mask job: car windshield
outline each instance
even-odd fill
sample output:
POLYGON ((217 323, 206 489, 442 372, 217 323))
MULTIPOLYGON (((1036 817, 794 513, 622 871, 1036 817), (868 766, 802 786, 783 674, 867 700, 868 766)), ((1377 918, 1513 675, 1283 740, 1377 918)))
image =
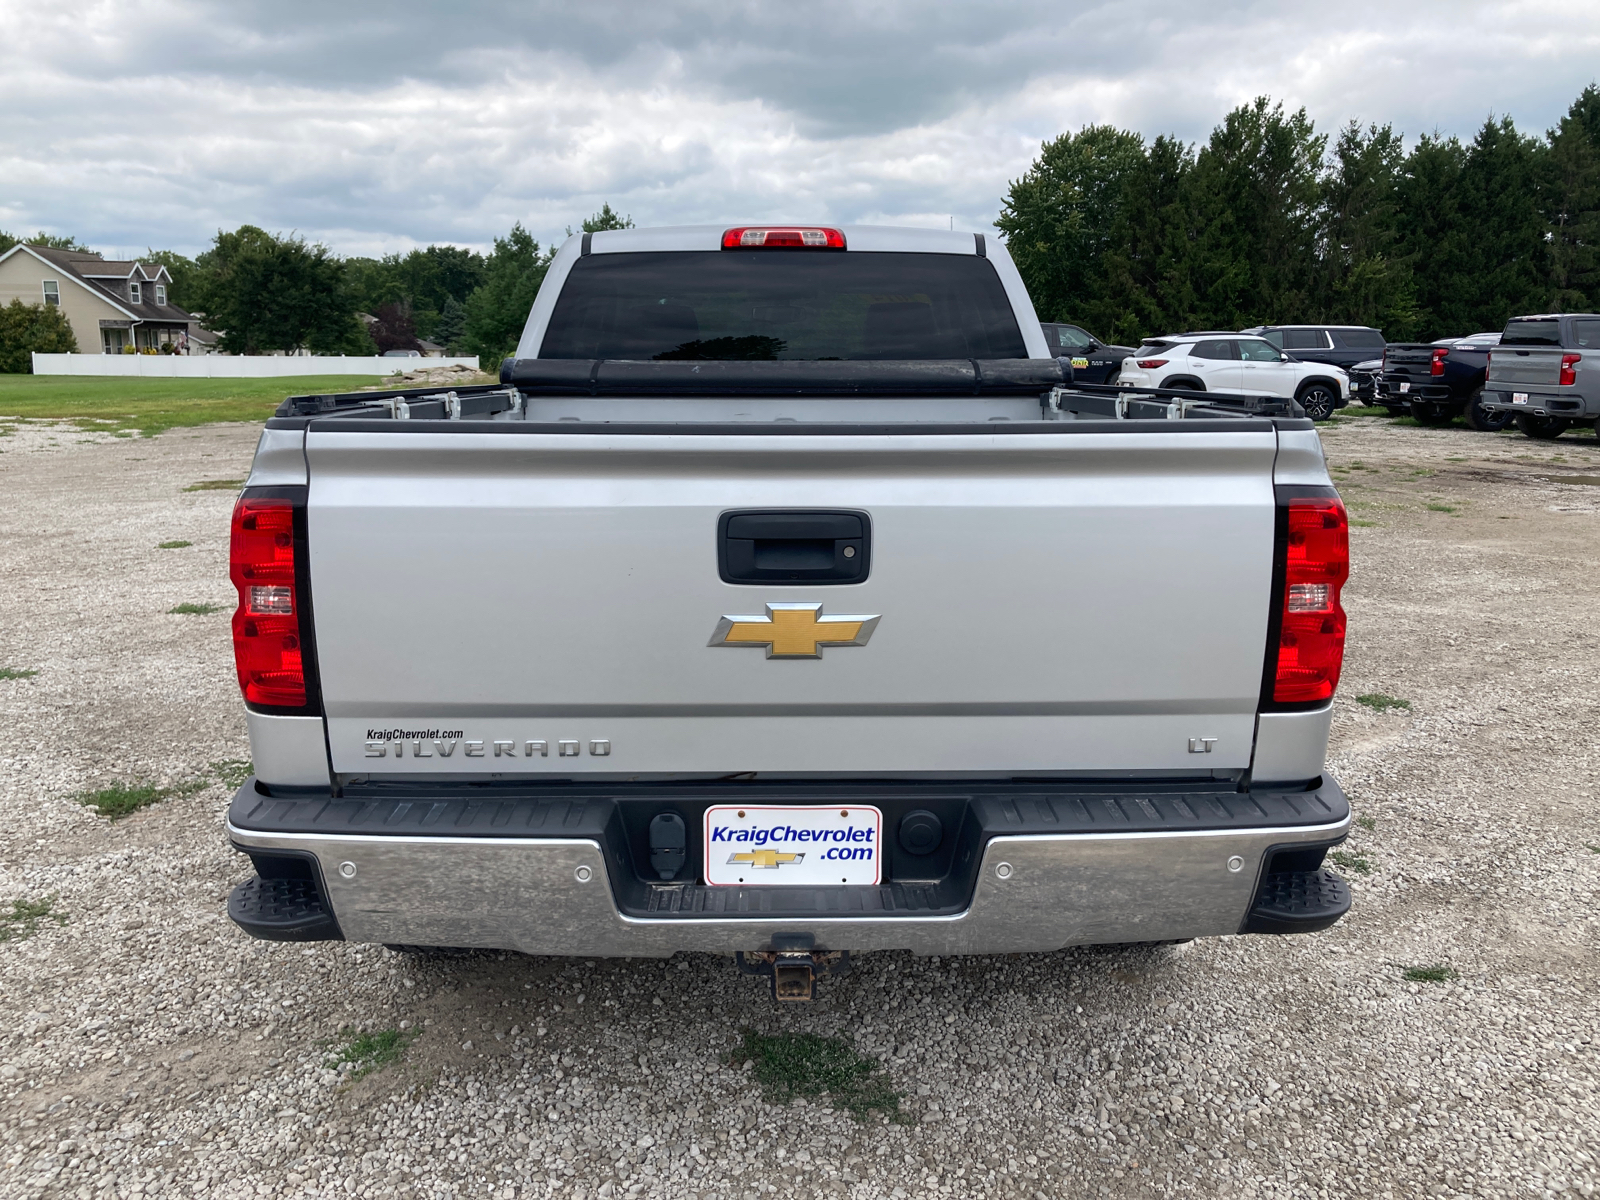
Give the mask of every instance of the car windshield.
POLYGON ((1514 319, 1507 322, 1501 341, 1502 345, 1549 346, 1561 346, 1559 322, 1556 318, 1546 319, 1514 319))
POLYGON ((562 286, 539 354, 541 358, 647 360, 1003 359, 1028 357, 1022 335, 993 263, 975 255, 764 250, 593 254, 579 258, 562 286))

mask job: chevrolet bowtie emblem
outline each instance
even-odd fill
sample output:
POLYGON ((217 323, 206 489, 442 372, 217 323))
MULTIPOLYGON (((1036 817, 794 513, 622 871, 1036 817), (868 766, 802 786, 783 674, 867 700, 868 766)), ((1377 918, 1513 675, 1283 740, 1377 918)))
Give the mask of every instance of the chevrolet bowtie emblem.
POLYGON ((803 861, 804 853, 794 853, 780 852, 769 849, 763 849, 752 852, 742 852, 731 855, 728 864, 747 864, 753 867, 763 869, 774 869, 782 864, 803 861))
POLYGON ((865 646, 879 621, 880 616, 821 616, 821 603, 778 603, 766 605, 767 616, 725 616, 719 622, 708 645, 715 646, 765 646, 767 657, 797 657, 820 658, 823 646, 865 646))

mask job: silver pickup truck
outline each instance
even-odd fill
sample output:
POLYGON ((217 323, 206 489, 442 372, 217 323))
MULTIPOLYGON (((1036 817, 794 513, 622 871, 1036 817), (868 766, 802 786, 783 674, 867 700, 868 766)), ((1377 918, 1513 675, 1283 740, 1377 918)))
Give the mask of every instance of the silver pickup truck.
POLYGON ((230 804, 226 831, 256 870, 230 897, 230 916, 252 935, 591 956, 727 952, 793 999, 854 952, 987 953, 1326 929, 1348 909, 1349 889, 1321 863, 1348 830, 1349 804, 1323 765, 1344 640, 1348 526, 1313 429, 1289 401, 1073 385, 1070 363, 1052 358, 1016 268, 994 239, 942 231, 737 226, 605 232, 571 238, 555 257, 500 386, 292 397, 269 422, 233 519, 234 640, 256 771, 230 804))
POLYGON ((1536 439, 1554 439, 1573 426, 1595 427, 1600 415, 1600 314, 1546 314, 1511 318, 1490 357, 1482 407, 1489 411, 1513 415, 1523 434, 1536 439))

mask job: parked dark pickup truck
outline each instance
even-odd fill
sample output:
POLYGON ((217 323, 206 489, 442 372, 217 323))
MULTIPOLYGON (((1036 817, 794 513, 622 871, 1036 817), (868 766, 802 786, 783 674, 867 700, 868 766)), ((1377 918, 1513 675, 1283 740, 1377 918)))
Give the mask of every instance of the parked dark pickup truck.
POLYGON ((1135 353, 1135 348, 1105 344, 1078 326, 1061 323, 1040 323, 1048 345, 1056 357, 1070 359, 1074 370, 1074 378, 1077 382, 1103 384, 1116 382, 1124 359, 1135 353))
POLYGON ((1499 431, 1511 420, 1507 414, 1491 411, 1484 406, 1484 387, 1490 352, 1500 340, 1500 333, 1482 333, 1463 338, 1439 340, 1428 344, 1394 344, 1387 347, 1375 400, 1397 414, 1407 412, 1423 425, 1444 425, 1460 415, 1471 428, 1482 431, 1499 431))

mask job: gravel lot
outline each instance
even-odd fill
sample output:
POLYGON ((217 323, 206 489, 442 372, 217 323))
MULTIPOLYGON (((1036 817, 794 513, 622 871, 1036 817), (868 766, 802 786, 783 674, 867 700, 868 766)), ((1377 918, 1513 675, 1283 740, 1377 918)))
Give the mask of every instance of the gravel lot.
POLYGON ((1334 766, 1361 817, 1344 859, 1357 896, 1353 914, 1328 934, 1300 939, 1226 938, 1157 951, 1091 950, 991 960, 869 956, 811 1007, 776 1011, 757 982, 710 955, 659 962, 546 960, 491 954, 416 959, 364 944, 257 944, 226 921, 225 894, 249 870, 220 832, 231 762, 249 755, 228 642, 227 490, 183 491, 194 482, 243 478, 256 432, 232 425, 124 439, 32 424, 0 438, 0 666, 39 674, 0 682, 0 913, 0 1060, 0 1194, 110 1196, 887 1197, 1593 1195, 1599 1179, 1596 916, 1600 821, 1595 805, 1600 444, 1589 434, 1549 443, 1358 417, 1329 428, 1325 440, 1355 518, 1350 648, 1336 713, 1334 766), (744 1028, 840 1035, 885 1064, 903 1119, 860 1121, 822 1101, 775 1107, 732 1054, 744 1028), (73 797, 115 783, 169 787, 169 799, 112 824, 73 797), (364 1074, 332 1066, 354 1030, 402 1030, 396 1060, 364 1074), (28 922, 11 905, 52 898, 52 913, 28 922), (1410 701, 1379 713, 1354 699, 1374 692, 1410 701), (213 615, 169 615, 180 602, 223 606, 213 615), (1407 969, 1437 967, 1445 980, 1407 982, 1407 969))

